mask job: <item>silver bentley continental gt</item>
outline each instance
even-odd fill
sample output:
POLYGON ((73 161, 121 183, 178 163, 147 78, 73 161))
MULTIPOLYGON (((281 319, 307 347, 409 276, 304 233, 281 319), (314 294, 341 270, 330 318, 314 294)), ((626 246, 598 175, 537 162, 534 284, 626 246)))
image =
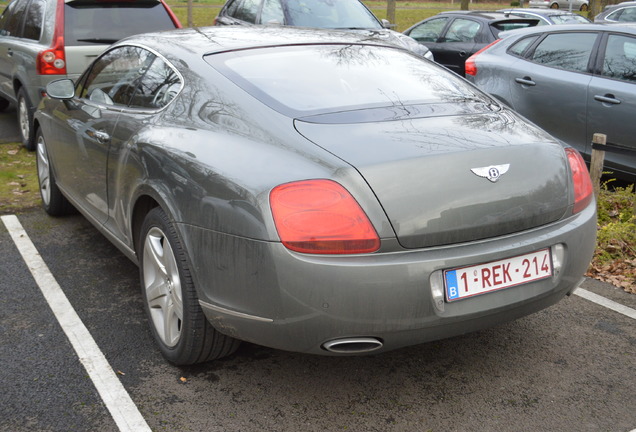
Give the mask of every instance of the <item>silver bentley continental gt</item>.
POLYGON ((331 355, 376 353, 470 332, 530 314, 556 303, 579 286, 595 247, 596 213, 590 177, 580 155, 442 67, 386 42, 350 33, 287 28, 210 27, 141 35, 118 42, 96 60, 75 84, 67 79, 51 83, 36 115, 38 173, 44 210, 55 217, 75 207, 140 268, 141 290, 153 334, 166 360, 182 366, 230 355, 242 340, 284 350, 331 355))

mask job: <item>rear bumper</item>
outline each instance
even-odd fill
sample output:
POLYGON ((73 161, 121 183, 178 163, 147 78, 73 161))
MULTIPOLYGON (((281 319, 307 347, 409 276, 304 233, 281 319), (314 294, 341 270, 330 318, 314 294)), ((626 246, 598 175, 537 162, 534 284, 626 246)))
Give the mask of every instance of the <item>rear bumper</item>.
POLYGON ((319 354, 330 354, 322 348, 324 343, 341 338, 369 337, 383 342, 379 352, 462 334, 518 318, 543 309, 557 302, 576 288, 587 268, 595 247, 596 220, 595 205, 590 205, 586 210, 567 220, 522 233, 489 240, 445 247, 354 256, 320 256, 291 253, 280 244, 230 237, 193 227, 181 227, 194 260, 195 276, 203 309, 210 322, 220 331, 236 338, 279 349, 319 354), (441 270, 492 261, 558 245, 562 246, 564 252, 561 270, 550 278, 450 303, 445 302, 443 312, 436 308, 430 282, 441 270))

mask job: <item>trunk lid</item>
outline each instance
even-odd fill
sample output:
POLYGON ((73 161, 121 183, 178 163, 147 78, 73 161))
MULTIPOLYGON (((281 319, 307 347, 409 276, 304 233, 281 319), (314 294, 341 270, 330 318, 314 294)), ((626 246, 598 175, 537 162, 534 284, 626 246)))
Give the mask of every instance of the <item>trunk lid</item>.
POLYGON ((419 248, 458 243, 514 233, 556 221, 565 215, 571 202, 569 172, 563 147, 548 135, 506 110, 484 112, 483 105, 477 104, 459 109, 455 106, 400 107, 409 111, 406 119, 382 121, 396 118, 395 108, 323 115, 295 120, 296 129, 306 138, 354 166, 366 180, 382 205, 402 246, 406 248, 419 248), (495 177, 487 179, 489 171, 495 177))

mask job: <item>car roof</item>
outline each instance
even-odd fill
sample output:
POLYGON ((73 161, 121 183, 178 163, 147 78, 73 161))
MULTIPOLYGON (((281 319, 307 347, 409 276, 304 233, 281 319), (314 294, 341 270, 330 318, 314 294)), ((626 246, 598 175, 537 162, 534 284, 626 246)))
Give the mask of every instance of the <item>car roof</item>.
POLYGON ((499 38, 503 38, 514 35, 553 32, 564 32, 587 31, 597 31, 601 30, 614 31, 620 31, 632 34, 636 34, 636 23, 618 23, 614 24, 602 23, 591 23, 587 24, 584 23, 580 24, 562 24, 546 26, 541 26, 512 30, 499 33, 499 38))
POLYGON ((208 54, 262 47, 317 44, 360 44, 401 48, 383 39, 381 31, 367 30, 355 32, 336 30, 314 29, 285 26, 212 26, 210 27, 197 27, 136 35, 123 39, 114 45, 120 45, 139 44, 155 50, 169 57, 174 57, 182 59, 193 58, 200 58, 208 54))
POLYGON ((539 8, 505 8, 497 11, 507 14, 508 13, 517 13, 515 12, 546 16, 579 15, 575 13, 559 9, 539 8))
POLYGON ((439 13, 438 15, 462 15, 466 16, 479 17, 488 20, 502 20, 509 19, 508 15, 502 12, 496 11, 479 10, 467 11, 444 11, 439 13))

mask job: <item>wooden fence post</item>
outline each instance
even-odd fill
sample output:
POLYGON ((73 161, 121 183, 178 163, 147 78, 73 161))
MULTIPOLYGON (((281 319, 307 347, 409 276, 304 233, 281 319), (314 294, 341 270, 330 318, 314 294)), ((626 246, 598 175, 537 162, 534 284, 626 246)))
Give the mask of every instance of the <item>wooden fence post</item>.
MULTIPOLYGON (((598 198, 600 191, 600 180, 602 175, 605 155, 605 151, 596 149, 593 148, 591 157, 590 172, 591 177, 593 185, 595 197, 598 198)), ((592 144, 595 145, 606 145, 607 138, 605 134, 596 133, 593 135, 592 144)))

